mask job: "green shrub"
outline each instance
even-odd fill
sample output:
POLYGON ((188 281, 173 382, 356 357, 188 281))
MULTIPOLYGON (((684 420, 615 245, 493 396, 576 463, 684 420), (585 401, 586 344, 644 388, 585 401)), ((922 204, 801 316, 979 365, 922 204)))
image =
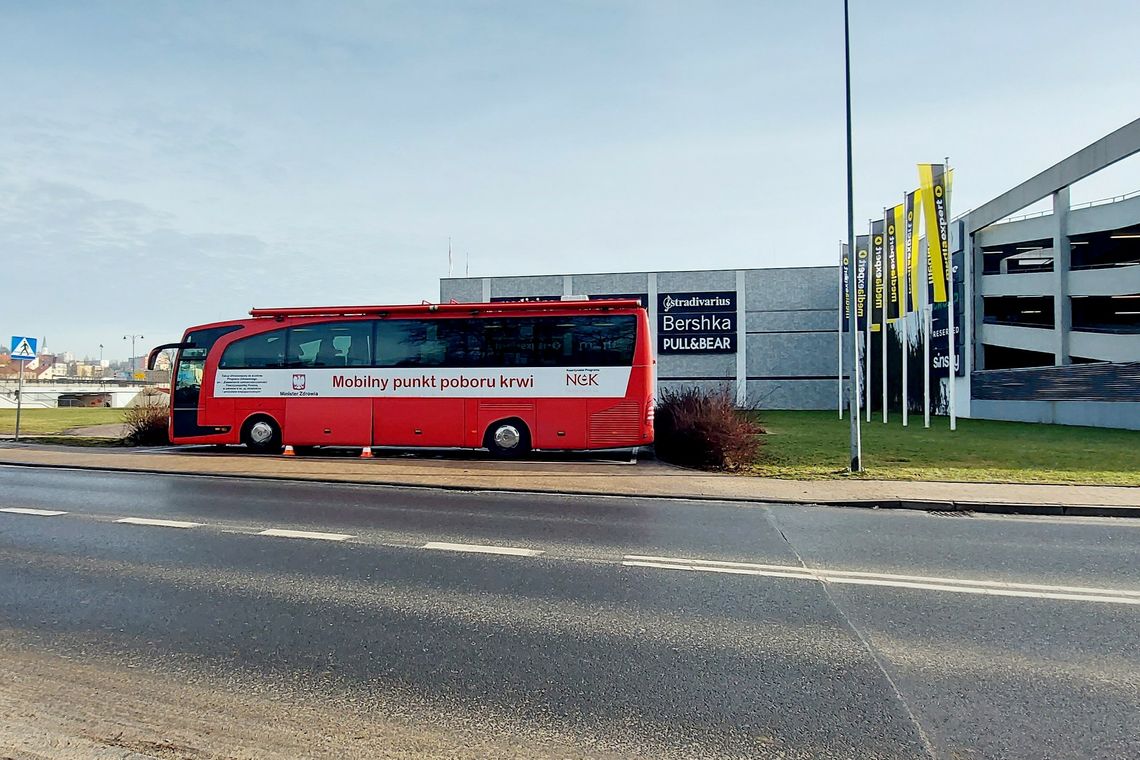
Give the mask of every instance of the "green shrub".
POLYGON ((662 391, 655 411, 655 449, 659 459, 679 465, 711 470, 737 470, 754 463, 758 455, 764 430, 746 411, 737 409, 730 389, 726 386, 712 391, 706 391, 693 387, 662 391))

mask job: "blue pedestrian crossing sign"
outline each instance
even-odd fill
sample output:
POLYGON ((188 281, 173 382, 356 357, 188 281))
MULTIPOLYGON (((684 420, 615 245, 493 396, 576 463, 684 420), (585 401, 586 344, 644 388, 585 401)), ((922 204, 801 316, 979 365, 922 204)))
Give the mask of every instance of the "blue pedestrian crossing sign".
POLYGON ((14 360, 34 360, 37 356, 37 339, 32 337, 16 336, 12 336, 10 347, 10 357, 14 360))

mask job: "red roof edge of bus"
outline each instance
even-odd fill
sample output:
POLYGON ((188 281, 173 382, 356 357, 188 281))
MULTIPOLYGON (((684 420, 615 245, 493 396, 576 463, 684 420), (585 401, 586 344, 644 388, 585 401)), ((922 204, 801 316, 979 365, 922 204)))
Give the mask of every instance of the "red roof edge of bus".
POLYGON ((457 313, 484 313, 521 311, 604 310, 619 308, 638 308, 642 306, 639 299, 615 299, 611 300, 577 301, 545 301, 473 303, 423 304, 318 307, 254 308, 248 313, 255 318, 299 317, 318 316, 356 316, 384 314, 457 313))

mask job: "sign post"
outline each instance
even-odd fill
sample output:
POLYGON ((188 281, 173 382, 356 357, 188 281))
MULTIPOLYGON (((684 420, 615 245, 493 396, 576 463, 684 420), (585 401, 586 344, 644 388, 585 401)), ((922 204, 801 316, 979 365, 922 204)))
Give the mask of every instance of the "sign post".
POLYGON ((16 415, 15 426, 15 441, 19 442, 23 391, 23 382, 24 370, 26 362, 36 359, 37 339, 23 336, 12 336, 10 346, 10 358, 20 362, 18 378, 16 415))
POLYGON ((20 361, 18 377, 17 398, 17 404, 15 424, 15 441, 18 443, 20 439, 20 428, 22 400, 22 393, 24 369, 25 361, 20 361))

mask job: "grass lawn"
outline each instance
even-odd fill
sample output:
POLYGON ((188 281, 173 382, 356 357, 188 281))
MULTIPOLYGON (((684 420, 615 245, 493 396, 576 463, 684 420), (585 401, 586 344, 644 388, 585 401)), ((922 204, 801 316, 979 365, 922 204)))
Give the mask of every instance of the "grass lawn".
MULTIPOLYGON (((56 435, 68 429, 118 422, 122 421, 123 409, 103 408, 33 408, 21 410, 21 436, 56 435)), ((16 409, 0 409, 0 434, 13 434, 15 430, 16 409)))
MULTIPOLYGON (((922 418, 911 416, 909 428, 902 428, 897 412, 888 426, 878 416, 874 422, 861 424, 864 473, 858 476, 870 479, 1057 483, 1140 486, 1140 431, 1132 431, 959 419, 957 432, 950 433, 947 418, 932 418, 930 430, 922 427, 922 418)), ((757 414, 767 433, 759 462, 750 470, 750 474, 795 479, 819 479, 853 477, 845 471, 849 463, 849 420, 839 420, 835 412, 767 412, 757 414)))

